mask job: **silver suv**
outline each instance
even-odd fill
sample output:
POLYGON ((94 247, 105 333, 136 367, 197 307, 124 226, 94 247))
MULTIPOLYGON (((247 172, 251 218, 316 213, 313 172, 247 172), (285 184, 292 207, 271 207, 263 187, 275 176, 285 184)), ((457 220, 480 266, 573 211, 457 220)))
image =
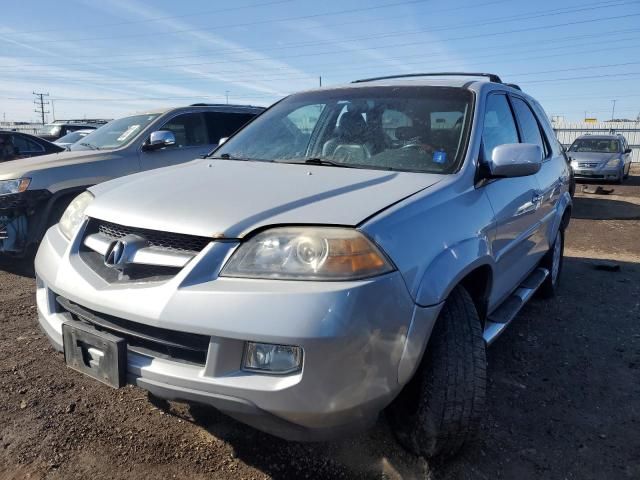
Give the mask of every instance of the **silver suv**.
POLYGON ((569 168, 545 114, 537 101, 493 75, 466 74, 460 79, 427 75, 380 78, 292 95, 276 104, 218 148, 211 157, 177 167, 131 176, 93 187, 73 201, 57 226, 49 229, 36 258, 38 320, 56 348, 63 351, 67 365, 116 388, 131 382, 163 398, 208 404, 252 426, 287 439, 325 439, 371 425, 385 408, 400 441, 413 451, 426 456, 454 453, 477 430, 485 395, 485 347, 498 336, 536 291, 551 296, 558 286, 562 266, 564 230, 570 220, 569 168))
POLYGON ((32 158, 0 163, 0 254, 19 256, 32 253, 48 227, 56 223, 71 200, 89 186, 124 175, 185 162, 210 153, 222 137, 227 137, 264 110, 260 107, 200 104, 187 107, 156 110, 118 119, 96 130, 69 147, 70 151, 32 158))

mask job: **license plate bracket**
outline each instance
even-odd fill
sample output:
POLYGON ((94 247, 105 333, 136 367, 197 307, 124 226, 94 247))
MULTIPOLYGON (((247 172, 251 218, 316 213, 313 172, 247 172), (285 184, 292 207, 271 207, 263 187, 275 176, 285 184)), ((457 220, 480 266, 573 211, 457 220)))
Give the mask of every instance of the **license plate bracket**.
POLYGON ((64 356, 67 366, 91 377, 114 388, 123 387, 126 383, 127 346, 125 340, 112 334, 99 331, 91 325, 75 320, 69 320, 62 324, 64 356))

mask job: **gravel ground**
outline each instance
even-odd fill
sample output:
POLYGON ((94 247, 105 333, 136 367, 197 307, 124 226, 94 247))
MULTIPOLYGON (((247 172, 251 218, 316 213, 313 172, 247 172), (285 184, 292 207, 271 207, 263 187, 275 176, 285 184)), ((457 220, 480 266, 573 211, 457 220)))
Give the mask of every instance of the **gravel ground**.
POLYGON ((640 245, 640 170, 635 176, 608 196, 577 192, 573 221, 568 231, 561 294, 553 300, 531 302, 502 337, 489 350, 488 413, 480 439, 448 462, 431 465, 404 452, 396 443, 383 418, 371 432, 338 442, 319 444, 289 444, 239 424, 211 410, 157 401, 135 386, 114 391, 64 367, 62 355, 53 352, 37 326, 34 302, 34 283, 26 266, 4 265, 0 270, 0 479, 45 478, 154 478, 223 478, 246 479, 279 478, 418 478, 431 479, 538 478, 561 479, 640 478, 640 245), (615 262, 620 271, 600 270, 603 258, 615 262))

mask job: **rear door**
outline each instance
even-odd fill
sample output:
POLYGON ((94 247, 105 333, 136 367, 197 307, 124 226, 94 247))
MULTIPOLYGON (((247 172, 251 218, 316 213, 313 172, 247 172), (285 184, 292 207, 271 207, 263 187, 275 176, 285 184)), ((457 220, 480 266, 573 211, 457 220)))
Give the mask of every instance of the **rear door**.
POLYGON ((197 158, 209 152, 215 144, 209 137, 203 114, 199 112, 190 112, 176 115, 168 120, 156 130, 168 130, 174 134, 176 141, 175 145, 152 151, 141 150, 141 165, 143 170, 147 170, 186 162, 197 158))
MULTIPOLYGON (((492 248, 496 262, 496 267, 494 287, 489 304, 494 307, 507 297, 535 267, 541 257, 539 253, 540 235, 540 189, 535 175, 522 177, 493 179, 484 186, 495 213, 496 234, 492 244, 492 248)), ((485 110, 481 154, 484 162, 490 159, 493 149, 501 144, 521 143, 521 134, 518 129, 509 99, 505 93, 493 93, 488 96, 485 110)))

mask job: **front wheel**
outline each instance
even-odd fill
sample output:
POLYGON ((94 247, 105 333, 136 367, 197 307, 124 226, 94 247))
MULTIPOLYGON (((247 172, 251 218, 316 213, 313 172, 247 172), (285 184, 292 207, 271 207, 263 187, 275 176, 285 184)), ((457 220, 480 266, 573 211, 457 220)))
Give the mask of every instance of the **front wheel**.
POLYGON ((539 289, 540 295, 544 298, 549 298, 555 296, 559 287, 560 277, 562 270, 564 258, 564 231, 561 227, 557 233, 552 246, 541 262, 540 266, 548 270, 549 274, 539 289))
POLYGON ((421 364, 413 378, 389 407, 388 413, 391 425, 400 443, 411 452, 427 458, 438 456, 446 457, 455 454, 463 445, 477 434, 484 411, 486 384, 486 369, 485 344, 482 334, 481 324, 474 304, 468 292, 459 285, 450 294, 436 323, 421 364))

